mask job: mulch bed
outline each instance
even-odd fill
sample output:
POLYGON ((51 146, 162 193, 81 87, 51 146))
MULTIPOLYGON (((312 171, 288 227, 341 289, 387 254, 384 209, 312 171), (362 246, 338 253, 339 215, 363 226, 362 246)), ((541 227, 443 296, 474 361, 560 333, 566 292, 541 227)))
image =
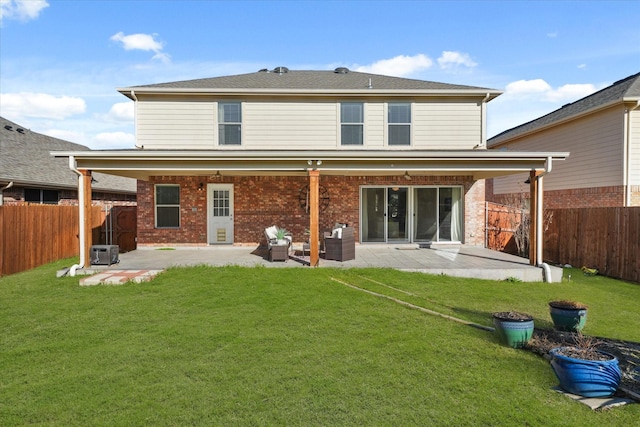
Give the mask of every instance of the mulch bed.
MULTIPOLYGON (((620 387, 630 397, 637 401, 640 401, 640 343, 596 337, 594 337, 595 341, 595 345, 597 349, 614 355, 618 358, 619 364, 622 374, 622 379, 620 387)), ((548 353, 553 348, 575 345, 577 339, 580 339, 575 333, 544 329, 535 329, 533 336, 528 346, 529 350, 546 358, 549 358, 548 353)))

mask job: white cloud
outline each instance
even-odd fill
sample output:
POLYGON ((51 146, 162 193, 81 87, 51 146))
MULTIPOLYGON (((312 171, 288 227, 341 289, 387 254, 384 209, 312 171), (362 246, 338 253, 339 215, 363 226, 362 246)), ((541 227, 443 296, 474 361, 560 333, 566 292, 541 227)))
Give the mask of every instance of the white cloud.
POLYGON ((380 60, 370 65, 360 66, 355 67, 355 71, 366 72, 403 77, 408 76, 429 68, 433 65, 433 61, 430 58, 423 54, 416 54, 418 55, 410 56, 401 55, 393 58, 380 60))
POLYGON ((468 54, 459 52, 451 51, 443 51, 442 55, 437 60, 439 64, 442 69, 450 69, 462 67, 472 68, 477 66, 478 64, 472 60, 468 54))
POLYGON ((594 84, 567 84, 554 89, 544 79, 536 79, 532 80, 520 80, 507 84, 504 95, 497 99, 518 99, 523 100, 534 99, 541 101, 552 103, 565 102, 571 102, 591 94, 598 90, 594 84))
POLYGON ((135 141, 135 137, 133 134, 122 132, 106 132, 98 134, 93 137, 93 142, 89 145, 94 149, 105 149, 128 148, 134 148, 135 141))
POLYGON ((46 0, 0 0, 0 23, 4 18, 11 19, 16 19, 24 22, 29 20, 36 19, 44 8, 50 6, 46 0))
POLYGON ((125 50, 135 50, 150 51, 155 53, 152 59, 159 60, 164 63, 168 63, 170 60, 170 55, 164 52, 162 52, 164 47, 163 43, 156 40, 155 38, 158 34, 140 34, 142 33, 126 35, 122 32, 118 32, 110 38, 113 41, 120 42, 125 50))
POLYGON ((599 86, 592 84, 567 84, 554 88, 541 78, 531 80, 520 80, 509 83, 506 87, 504 94, 488 104, 489 111, 488 116, 488 136, 490 137, 498 133, 538 118, 555 110, 570 102, 574 102, 585 97, 606 86, 605 84, 599 86))
POLYGON ((566 84, 554 90, 552 90, 546 93, 546 100, 553 102, 572 102, 589 95, 597 91, 597 88, 592 84, 566 84))
POLYGON ((505 89, 504 97, 515 96, 527 96, 529 95, 543 93, 551 90, 551 86, 545 81, 541 79, 536 79, 534 80, 519 80, 508 84, 505 89))
POLYGON ((555 32, 551 32, 547 33, 547 37, 552 38, 556 38, 558 36, 558 32, 556 30, 555 32))
POLYGON ((86 102, 81 98, 65 96, 58 97, 44 93, 20 92, 22 93, 8 93, 0 95, 0 105, 3 115, 10 115, 18 118, 35 117, 61 120, 74 115, 86 112, 86 102))
POLYGON ((114 121, 134 121, 134 103, 131 101, 127 102, 124 102, 113 104, 108 114, 108 118, 114 121))

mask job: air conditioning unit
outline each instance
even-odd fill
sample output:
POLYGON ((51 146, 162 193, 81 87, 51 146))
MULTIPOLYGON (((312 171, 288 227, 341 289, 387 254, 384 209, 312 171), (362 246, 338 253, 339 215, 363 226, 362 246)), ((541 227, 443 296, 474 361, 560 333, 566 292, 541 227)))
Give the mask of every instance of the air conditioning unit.
POLYGON ((115 264, 119 262, 119 245, 91 245, 90 255, 91 259, 90 260, 91 265, 108 265, 115 264))

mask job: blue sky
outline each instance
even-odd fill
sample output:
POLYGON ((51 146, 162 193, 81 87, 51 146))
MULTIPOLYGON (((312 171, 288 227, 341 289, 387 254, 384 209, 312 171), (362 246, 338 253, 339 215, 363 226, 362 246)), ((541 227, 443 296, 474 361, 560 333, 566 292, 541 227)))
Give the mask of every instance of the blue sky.
POLYGON ((506 92, 488 105, 488 136, 492 135, 538 117, 640 71, 640 1, 220 1, 19 0, 0 0, 0 115, 32 130, 95 148, 134 148, 133 104, 115 90, 119 87, 245 73, 283 65, 291 69, 332 69, 338 66, 388 75, 493 88, 506 92))

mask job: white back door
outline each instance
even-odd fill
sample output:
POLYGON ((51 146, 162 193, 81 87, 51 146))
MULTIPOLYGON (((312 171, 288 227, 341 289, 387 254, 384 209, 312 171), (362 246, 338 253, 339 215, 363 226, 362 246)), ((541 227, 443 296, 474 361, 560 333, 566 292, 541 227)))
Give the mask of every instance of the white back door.
POLYGON ((208 244, 229 244, 233 243, 234 230, 233 211, 233 184, 207 184, 207 192, 208 237, 208 244))

